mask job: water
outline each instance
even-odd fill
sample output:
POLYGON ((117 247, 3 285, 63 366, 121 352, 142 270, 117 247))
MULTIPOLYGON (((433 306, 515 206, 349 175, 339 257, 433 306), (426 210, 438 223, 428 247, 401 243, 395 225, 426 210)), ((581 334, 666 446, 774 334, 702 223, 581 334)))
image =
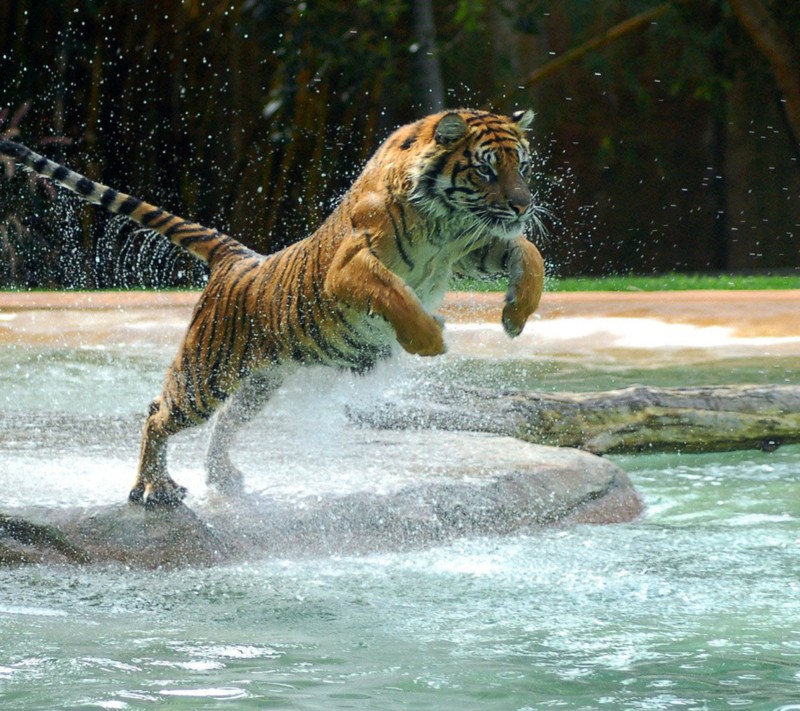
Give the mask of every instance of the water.
POLYGON ((653 508, 646 521, 618 527, 584 528, 502 540, 466 540, 452 546, 409 554, 295 561, 268 560, 237 566, 163 573, 108 569, 35 568, 4 572, 0 578, 0 621, 4 643, 0 674, 3 708, 72 708, 135 708, 170 699, 170 708, 425 709, 568 709, 775 708, 793 703, 800 692, 800 598, 798 563, 797 497, 786 497, 800 460, 796 450, 770 459, 712 464, 706 460, 643 462, 636 476, 653 508), (723 497, 732 480, 745 488, 749 501, 738 506, 723 497), (681 483, 689 487, 689 500, 682 500, 681 483))
MULTIPOLYGON (((508 710, 553 709, 800 709, 800 447, 758 452, 705 455, 654 455, 616 458, 636 483, 648 506, 645 517, 629 525, 573 528, 499 539, 471 538, 433 549, 355 556, 252 560, 244 564, 172 571, 140 571, 117 566, 0 568, 0 706, 4 709, 172 708, 508 710)), ((169 352, 162 349, 87 349, 0 346, 0 402, 4 403, 0 442, 6 469, 0 511, 25 499, 59 503, 83 487, 91 501, 117 501, 132 474, 138 442, 130 437, 158 386, 169 352), (47 433, 22 425, 21 421, 43 422, 47 433)), ((751 358, 686 367, 628 362, 549 361, 547 366, 521 360, 481 361, 452 351, 447 360, 436 363, 404 358, 398 372, 379 374, 380 385, 319 377, 312 389, 334 403, 325 413, 335 428, 338 403, 373 388, 401 387, 418 379, 457 377, 478 382, 536 382, 550 388, 607 387, 639 382, 662 384, 796 380, 796 360, 751 358)), ((317 428, 326 436, 314 395, 296 384, 246 439, 243 465, 255 465, 265 456, 256 446, 280 419, 279 438, 294 436, 297 447, 317 428)), ((176 447, 180 478, 202 494, 201 433, 187 436, 176 447)))

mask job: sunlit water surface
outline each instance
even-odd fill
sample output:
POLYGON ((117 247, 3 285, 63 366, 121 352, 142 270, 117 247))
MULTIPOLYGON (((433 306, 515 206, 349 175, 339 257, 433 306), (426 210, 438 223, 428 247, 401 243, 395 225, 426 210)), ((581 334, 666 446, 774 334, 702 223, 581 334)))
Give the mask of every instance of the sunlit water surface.
MULTIPOLYGON (((445 547, 410 552, 293 560, 269 559, 207 569, 149 572, 118 567, 36 567, 0 570, 0 709, 143 708, 521 710, 540 709, 800 709, 800 447, 769 453, 619 457, 649 507, 643 519, 628 525, 574 528, 500 539, 465 539, 445 547)), ((128 435, 157 389, 167 357, 163 353, 0 349, 0 401, 5 420, 0 436, 7 485, 0 495, 0 511, 37 496, 36 474, 49 483, 64 475, 64 491, 38 491, 41 501, 57 503, 88 482, 87 500, 103 501, 124 496, 139 444, 128 435), (15 430, 14 419, 40 418, 46 424, 61 416, 88 429, 83 437, 15 430), (97 415, 110 421, 99 440, 112 441, 116 421, 125 435, 115 455, 92 444, 97 415)), ((372 390, 411 387, 419 380, 458 378, 475 384, 576 389, 619 387, 636 381, 667 385, 715 382, 797 382, 797 363, 755 360, 695 367, 636 368, 618 364, 492 362, 453 358, 432 366, 407 359, 372 384, 319 376, 313 387, 295 382, 264 418, 259 441, 277 431, 297 444, 332 435, 321 422, 340 419, 342 402, 372 390)), ((178 449, 180 478, 201 483, 201 436, 191 434, 178 449)), ((241 455, 243 468, 264 459, 264 451, 241 455)))

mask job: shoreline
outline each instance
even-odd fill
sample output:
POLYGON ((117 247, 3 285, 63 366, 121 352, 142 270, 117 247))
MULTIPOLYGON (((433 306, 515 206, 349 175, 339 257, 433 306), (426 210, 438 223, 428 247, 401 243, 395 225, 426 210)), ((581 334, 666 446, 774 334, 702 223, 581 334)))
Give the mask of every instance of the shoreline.
MULTIPOLYGON (((545 293, 539 308, 524 334, 558 332, 559 341, 568 336, 571 343, 567 348, 588 344, 586 336, 594 333, 597 348, 604 340, 609 347, 615 338, 604 338, 603 334, 625 332, 628 342, 636 341, 643 350, 656 347, 651 338, 656 331, 662 344, 681 340, 681 325, 711 335, 722 328, 729 337, 754 346, 765 339, 781 340, 796 353, 800 337, 800 290, 775 291, 581 292, 545 293)), ((128 342, 176 343, 184 331, 200 291, 143 291, 59 292, 0 292, 0 344, 25 345, 81 345, 128 342)), ((438 311, 455 327, 486 326, 491 329, 499 328, 503 297, 502 293, 449 292, 438 311)), ((514 341, 501 340, 503 350, 514 350, 514 341)), ((712 341, 717 348, 724 347, 725 339, 714 337, 712 341)))
MULTIPOLYGON (((780 336, 800 336, 800 290, 756 290, 716 291, 693 290, 662 292, 557 292, 544 294, 537 313, 540 319, 563 318, 651 318, 671 323, 689 323, 700 326, 724 326, 733 328, 740 337, 780 336)), ((120 310, 133 309, 192 308, 201 291, 116 291, 66 291, 0 292, 0 311, 85 310, 120 310)), ((503 302, 503 294, 498 292, 448 292, 439 310, 448 319, 458 322, 498 321, 503 302)))

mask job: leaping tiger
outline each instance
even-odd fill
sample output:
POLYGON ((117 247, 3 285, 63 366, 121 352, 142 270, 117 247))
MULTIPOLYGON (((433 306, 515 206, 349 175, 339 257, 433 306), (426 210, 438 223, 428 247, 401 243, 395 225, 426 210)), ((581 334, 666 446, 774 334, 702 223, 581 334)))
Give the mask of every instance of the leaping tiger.
POLYGON ((243 478, 229 458, 234 432, 259 411, 289 372, 300 364, 324 364, 363 372, 388 355, 394 339, 409 353, 430 357, 445 352, 442 321, 430 312, 442 299, 454 270, 470 273, 502 273, 510 275, 501 321, 509 337, 517 336, 538 305, 544 282, 544 264, 538 249, 523 235, 527 224, 539 218, 528 182, 532 159, 525 133, 534 118, 531 110, 506 116, 480 111, 462 110, 437 113, 397 129, 378 149, 333 212, 313 234, 275 254, 262 256, 225 234, 178 217, 148 203, 95 182, 41 156, 15 141, 0 140, 0 152, 87 199, 161 234, 209 265, 210 277, 194 309, 184 340, 165 376, 162 392, 151 404, 144 428, 137 476, 128 500, 150 505, 177 505, 187 492, 167 471, 167 440, 177 432, 204 422, 217 412, 206 460, 208 482, 229 493, 242 490, 243 478))

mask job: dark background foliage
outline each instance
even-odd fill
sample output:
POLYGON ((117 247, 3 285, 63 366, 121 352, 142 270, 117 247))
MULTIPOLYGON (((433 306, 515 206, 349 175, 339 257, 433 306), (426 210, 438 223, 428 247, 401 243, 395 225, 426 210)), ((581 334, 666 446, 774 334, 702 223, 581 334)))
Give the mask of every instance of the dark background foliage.
MULTIPOLYGON (((540 244, 553 272, 562 275, 623 272, 792 270, 800 268, 798 147, 787 111, 787 89, 743 22, 733 0, 678 1, 641 27, 580 56, 538 81, 526 82, 532 72, 624 21, 663 6, 655 0, 315 0, 155 0, 144 4, 112 0, 19 0, 0 4, 0 130, 95 179, 232 234, 260 251, 273 251, 307 234, 318 224, 389 130, 440 105, 486 107, 501 111, 530 106, 538 112, 534 134, 539 159, 535 188, 554 213, 549 235, 540 244)), ((89 287, 197 283, 203 271, 158 241, 6 165, 0 188, 0 285, 89 287)), ((738 0, 766 11, 794 45, 800 37, 800 4, 763 0, 738 0)))

